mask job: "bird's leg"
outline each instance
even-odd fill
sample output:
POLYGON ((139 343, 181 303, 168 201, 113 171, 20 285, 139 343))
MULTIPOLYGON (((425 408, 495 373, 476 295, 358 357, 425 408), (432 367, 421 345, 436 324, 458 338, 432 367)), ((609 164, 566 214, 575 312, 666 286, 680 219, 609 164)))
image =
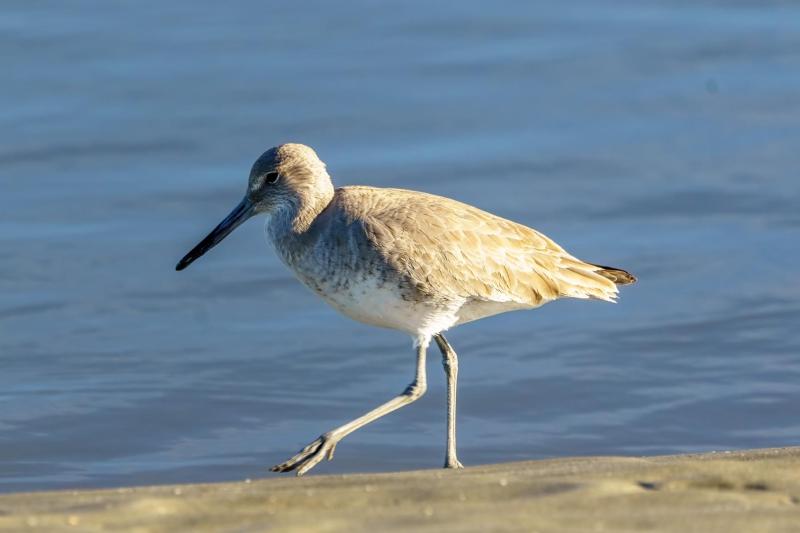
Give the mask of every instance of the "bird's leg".
POLYGON ((345 424, 327 432, 301 450, 295 455, 283 463, 274 466, 270 469, 275 472, 285 472, 296 470, 298 476, 303 475, 320 462, 323 458, 332 459, 336 446, 340 440, 358 429, 383 416, 415 401, 423 395, 427 388, 425 362, 429 338, 420 338, 417 343, 417 351, 416 372, 414 381, 407 387, 403 393, 359 417, 345 424))
POLYGON ((456 469, 464 467, 457 458, 456 443, 456 406, 458 363, 457 354, 442 334, 435 334, 434 338, 442 354, 442 361, 447 380, 447 440, 446 457, 444 467, 456 469))

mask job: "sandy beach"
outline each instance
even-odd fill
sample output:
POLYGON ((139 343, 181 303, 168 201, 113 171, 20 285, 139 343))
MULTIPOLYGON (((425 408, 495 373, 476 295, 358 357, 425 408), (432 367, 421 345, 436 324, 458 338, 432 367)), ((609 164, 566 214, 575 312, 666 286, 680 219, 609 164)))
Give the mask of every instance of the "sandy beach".
POLYGON ((0 496, 0 530, 93 531, 501 531, 682 531, 724 532, 797 531, 800 527, 800 447, 654 457, 583 457, 477 466, 458 471, 432 470, 384 474, 289 477, 227 483, 10 494, 0 496))

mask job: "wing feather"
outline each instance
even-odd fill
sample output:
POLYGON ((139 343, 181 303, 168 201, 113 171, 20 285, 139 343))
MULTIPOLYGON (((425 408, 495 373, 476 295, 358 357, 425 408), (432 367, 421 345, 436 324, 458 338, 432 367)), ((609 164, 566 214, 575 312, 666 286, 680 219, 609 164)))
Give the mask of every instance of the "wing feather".
POLYGON ((375 249, 416 290, 432 298, 480 300, 490 302, 509 302, 532 307, 560 297, 591 298, 614 301, 618 289, 612 280, 595 273, 602 268, 577 259, 549 238, 535 230, 454 200, 425 193, 395 189, 378 189, 367 187, 347 187, 339 190, 339 198, 363 225, 363 230, 375 249))

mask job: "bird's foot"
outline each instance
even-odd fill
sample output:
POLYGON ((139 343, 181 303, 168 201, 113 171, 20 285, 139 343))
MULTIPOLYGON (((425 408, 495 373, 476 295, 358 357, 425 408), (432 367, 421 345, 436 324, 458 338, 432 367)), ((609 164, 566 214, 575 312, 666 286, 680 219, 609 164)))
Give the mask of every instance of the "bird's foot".
POLYGON ((309 444, 292 457, 286 461, 269 469, 274 472, 287 472, 296 470, 296 476, 302 476, 315 466, 325 458, 329 461, 333 459, 336 446, 339 440, 334 438, 328 434, 324 434, 309 444))
POLYGON ((444 468, 449 469, 463 469, 464 467, 462 463, 456 458, 449 458, 445 461, 444 468))

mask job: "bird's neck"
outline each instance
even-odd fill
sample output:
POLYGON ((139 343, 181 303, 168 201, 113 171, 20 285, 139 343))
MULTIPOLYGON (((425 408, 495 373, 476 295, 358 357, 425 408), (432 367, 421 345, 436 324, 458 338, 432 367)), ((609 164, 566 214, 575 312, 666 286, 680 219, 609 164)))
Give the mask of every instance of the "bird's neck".
POLYGON ((334 196, 334 189, 329 179, 324 184, 302 192, 294 201, 287 203, 273 213, 268 223, 268 232, 274 242, 298 239, 309 233, 314 222, 330 203, 334 196))

